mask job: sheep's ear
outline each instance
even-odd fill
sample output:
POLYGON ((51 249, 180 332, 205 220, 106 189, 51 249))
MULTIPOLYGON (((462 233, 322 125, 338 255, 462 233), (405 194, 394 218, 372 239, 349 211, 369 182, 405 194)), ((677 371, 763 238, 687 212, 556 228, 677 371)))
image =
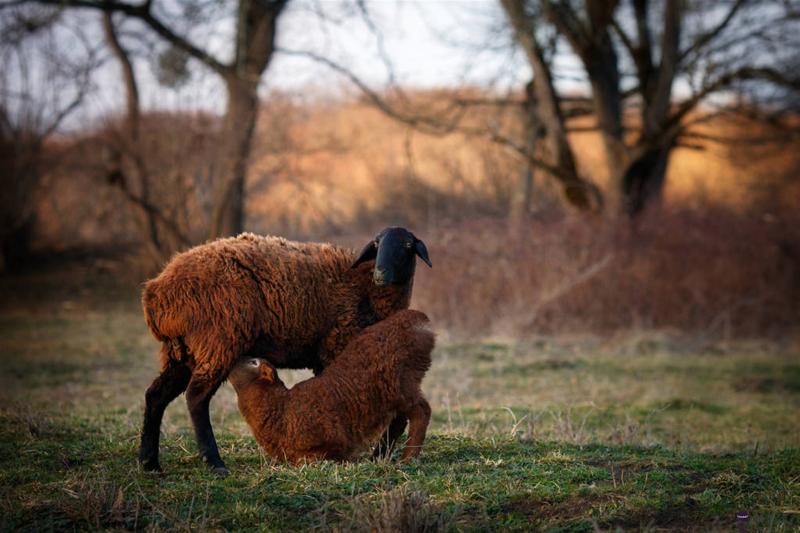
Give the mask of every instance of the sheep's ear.
POLYGON ((373 240, 364 247, 360 253, 358 257, 352 265, 351 268, 355 268, 357 266, 362 263, 376 258, 378 248, 377 244, 377 240, 373 240))
POLYGON ((432 264, 429 258, 428 253, 426 246, 422 240, 416 239, 415 244, 416 253, 428 266, 432 268, 432 264))

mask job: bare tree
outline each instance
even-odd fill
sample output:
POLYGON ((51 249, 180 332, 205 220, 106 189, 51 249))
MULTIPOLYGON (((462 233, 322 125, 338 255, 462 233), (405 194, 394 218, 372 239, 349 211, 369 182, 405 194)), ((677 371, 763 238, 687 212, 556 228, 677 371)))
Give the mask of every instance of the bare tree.
POLYGON ((95 51, 78 28, 56 30, 55 26, 58 16, 51 10, 37 10, 32 12, 5 11, 0 21, 0 63, 4 64, 0 72, 0 166, 3 170, 0 174, 0 271, 15 267, 28 254, 34 217, 34 202, 42 174, 42 162, 46 142, 81 104, 91 90, 91 74, 97 65, 95 51), (81 59, 77 61, 63 55, 58 41, 69 37, 70 42, 84 49, 81 59), (40 65, 40 69, 33 69, 32 64, 40 65))
POLYGON ((142 23, 171 46, 201 63, 219 76, 224 82, 227 94, 227 108, 220 137, 220 166, 214 181, 211 224, 209 232, 211 237, 234 234, 242 231, 244 219, 244 186, 259 103, 257 93, 258 85, 273 55, 278 18, 289 0, 239 0, 236 5, 235 18, 235 33, 233 37, 233 58, 227 62, 221 61, 206 49, 194 43, 173 27, 160 15, 153 0, 147 0, 137 4, 116 0, 15 0, 5 5, 43 4, 69 8, 83 8, 121 14, 142 23))
MULTIPOLYGON (((574 156, 568 142, 565 120, 560 99, 556 90, 550 63, 546 57, 545 50, 536 34, 533 17, 526 14, 524 0, 500 0, 513 29, 516 40, 523 51, 534 77, 526 88, 523 120, 528 126, 527 135, 531 136, 540 129, 547 146, 547 158, 562 172, 554 177, 564 184, 565 195, 571 203, 580 207, 587 207, 592 203, 588 193, 592 190, 578 174, 574 156)), ((523 180, 522 185, 523 191, 531 186, 523 180)), ((530 138, 529 149, 535 149, 530 138)), ((524 192, 522 202, 527 202, 524 192)))
POLYGON ((141 138, 141 111, 138 80, 129 53, 120 41, 111 12, 102 12, 102 24, 106 42, 120 68, 125 92, 126 113, 122 122, 123 130, 117 143, 109 148, 112 152, 109 156, 111 166, 107 170, 108 182, 117 187, 137 210, 142 237, 153 267, 159 266, 176 251, 191 244, 191 240, 181 228, 179 222, 165 210, 155 203, 151 194, 153 176, 148 167, 141 138))
MULTIPOLYGON (((715 94, 733 91, 741 82, 754 81, 798 89, 800 82, 790 71, 783 71, 780 64, 793 54, 791 46, 774 54, 764 54, 769 40, 791 40, 792 28, 799 29, 797 11, 790 2, 783 3, 737 0, 721 3, 692 2, 688 0, 631 0, 623 6, 617 1, 500 0, 521 47, 525 52, 540 86, 553 77, 552 68, 537 61, 538 33, 546 26, 554 26, 583 66, 591 93, 591 104, 602 139, 612 186, 609 205, 634 217, 661 195, 670 153, 691 130, 690 114, 715 94), (692 90, 688 96, 676 100, 673 90, 676 81, 685 82, 692 90), (625 110, 639 108, 639 119, 626 121, 625 110), (633 80, 632 86, 625 88, 627 80, 633 80)), ((563 99, 555 95, 538 114, 548 132, 564 130, 564 117, 548 111, 554 107, 563 109, 563 99)))
POLYGON ((433 113, 425 109, 407 109, 408 99, 387 97, 367 85, 347 66, 315 52, 286 51, 327 65, 353 82, 380 111, 426 133, 443 134, 459 132, 482 137, 511 149, 526 162, 512 211, 524 211, 529 200, 533 170, 556 179, 570 204, 588 210, 604 204, 611 214, 624 213, 633 218, 661 196, 671 151, 700 136, 695 126, 720 114, 742 111, 742 102, 758 103, 752 96, 774 85, 797 95, 800 81, 793 68, 800 32, 800 9, 792 2, 771 2, 764 0, 729 0, 713 3, 696 0, 498 0, 515 40, 533 76, 522 98, 490 98, 473 101, 455 95, 448 106, 433 113), (580 176, 568 134, 575 131, 599 131, 611 184, 603 196, 588 176, 580 176), (495 105, 506 110, 516 108, 525 127, 515 134, 489 123, 480 127, 463 120, 473 106, 495 105), (575 57, 581 66, 588 96, 565 95, 558 82, 566 77, 554 60, 557 55, 575 57), (571 118, 593 115, 597 125, 588 128, 571 125, 571 118), (749 87, 748 99, 731 97, 749 87))

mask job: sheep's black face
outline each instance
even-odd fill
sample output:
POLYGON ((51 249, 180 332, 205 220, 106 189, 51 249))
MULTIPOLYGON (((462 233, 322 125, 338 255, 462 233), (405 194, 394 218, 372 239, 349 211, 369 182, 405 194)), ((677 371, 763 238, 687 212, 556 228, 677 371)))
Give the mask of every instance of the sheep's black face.
POLYGON ((415 269, 415 257, 419 256, 428 266, 432 267, 425 244, 406 229, 401 227, 389 227, 380 232, 373 241, 366 245, 352 267, 369 260, 375 259, 375 267, 373 273, 373 280, 376 285, 383 286, 390 284, 404 285, 413 277, 415 269))

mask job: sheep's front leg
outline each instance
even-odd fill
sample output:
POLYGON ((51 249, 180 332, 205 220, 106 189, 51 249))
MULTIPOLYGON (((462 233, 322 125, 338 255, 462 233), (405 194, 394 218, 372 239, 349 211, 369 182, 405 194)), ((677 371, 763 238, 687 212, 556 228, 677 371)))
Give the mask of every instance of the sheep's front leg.
POLYGON ((169 362, 160 375, 155 379, 147 390, 145 396, 145 408, 139 455, 139 461, 145 471, 160 471, 159 452, 160 428, 164 412, 169 403, 185 390, 191 375, 189 368, 181 363, 169 362))
POLYGON ((195 375, 191 378, 186 393, 187 404, 192 421, 199 450, 202 458, 215 472, 221 475, 227 475, 229 471, 222 460, 219 453, 218 448, 210 421, 209 410, 210 401, 222 382, 222 378, 195 375))
POLYGON ((409 421, 409 438, 403 451, 401 462, 407 462, 420 454, 431 415, 431 409, 428 403, 424 398, 420 398, 419 402, 413 406, 411 410, 407 413, 409 421))
POLYGON ((393 452, 396 442, 405 430, 408 420, 406 416, 402 415, 397 415, 391 422, 389 426, 381 437, 378 444, 373 452, 373 459, 389 458, 393 452))

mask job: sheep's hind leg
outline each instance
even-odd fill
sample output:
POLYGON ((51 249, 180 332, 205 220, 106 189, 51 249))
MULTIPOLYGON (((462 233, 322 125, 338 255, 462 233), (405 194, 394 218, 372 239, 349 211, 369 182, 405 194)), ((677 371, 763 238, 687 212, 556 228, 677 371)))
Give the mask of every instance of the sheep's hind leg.
POLYGON ((396 442, 405 430, 408 420, 405 415, 397 415, 391 422, 389 426, 383 434, 373 452, 373 459, 389 458, 393 452, 396 442))
POLYGON ((186 389, 191 375, 190 369, 183 364, 178 362, 170 361, 160 375, 155 379, 147 390, 145 396, 145 407, 144 418, 139 455, 139 461, 145 471, 160 471, 159 452, 160 429, 164 411, 168 405, 172 401, 186 389))
POLYGON ((186 393, 187 404, 192 421, 199 450, 202 458, 212 469, 215 473, 226 476, 229 472, 221 458, 210 421, 209 406, 211 399, 223 381, 222 377, 213 377, 194 375, 190 381, 186 393))
POLYGON ((407 462, 420 454, 425 437, 431 414, 431 409, 428 403, 424 398, 420 399, 407 414, 409 419, 409 438, 403 451, 401 462, 407 462))

